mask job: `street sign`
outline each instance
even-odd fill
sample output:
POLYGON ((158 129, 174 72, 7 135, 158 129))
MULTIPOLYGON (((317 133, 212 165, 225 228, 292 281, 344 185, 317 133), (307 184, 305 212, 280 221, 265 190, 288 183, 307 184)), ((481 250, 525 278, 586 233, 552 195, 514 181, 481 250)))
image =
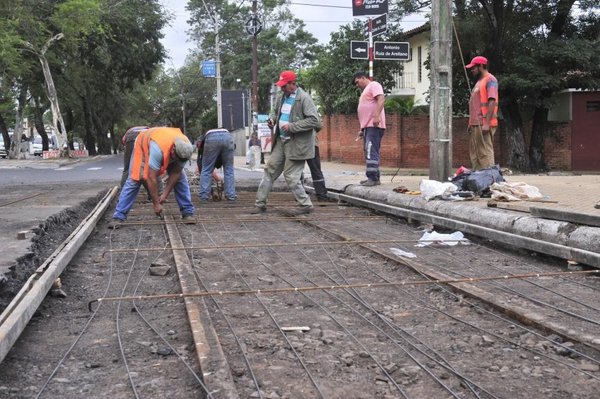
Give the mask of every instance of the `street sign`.
POLYGON ((202 75, 205 77, 216 77, 216 61, 212 60, 206 60, 202 62, 201 67, 202 75))
MULTIPOLYGON (((372 36, 375 37, 384 33, 387 31, 387 14, 383 14, 383 15, 373 19, 371 23, 372 23, 372 36)), ((365 35, 368 35, 368 20, 365 24, 365 35)))
POLYGON ((351 43, 351 59, 368 59, 369 50, 368 52, 368 50, 369 46, 367 41, 356 41, 352 40, 351 43))
POLYGON ((253 15, 246 21, 245 26, 245 28, 247 33, 252 36, 256 36, 262 31, 263 25, 258 15, 253 15))
POLYGON ((379 15, 388 13, 388 0, 352 0, 353 16, 379 15))
POLYGON ((410 44, 407 42, 394 42, 374 41, 374 60, 395 60, 406 61, 410 59, 410 44))

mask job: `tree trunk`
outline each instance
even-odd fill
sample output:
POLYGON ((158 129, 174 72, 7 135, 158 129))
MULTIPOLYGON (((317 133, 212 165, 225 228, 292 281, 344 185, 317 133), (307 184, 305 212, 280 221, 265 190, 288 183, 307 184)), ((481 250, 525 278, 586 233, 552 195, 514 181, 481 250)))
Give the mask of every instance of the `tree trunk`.
POLYGON ((84 120, 85 133, 84 142, 89 155, 97 155, 96 149, 96 145, 95 138, 93 132, 93 125, 91 113, 87 99, 85 97, 82 97, 84 120))
POLYGON ((37 132, 42 138, 42 151, 49 151, 49 142, 48 135, 45 129, 43 118, 44 111, 42 106, 41 101, 38 97, 34 97, 34 122, 35 128, 37 132))
POLYGON ((13 133, 13 139, 11 142, 10 149, 8 155, 10 159, 16 159, 20 156, 21 142, 21 137, 23 133, 23 113, 27 99, 27 89, 25 86, 21 86, 20 91, 18 98, 14 132, 13 133))
POLYGON ((530 164, 523 133, 522 120, 518 105, 515 100, 508 98, 500 99, 500 106, 503 117, 504 127, 504 147, 506 150, 506 157, 507 166, 522 172, 529 171, 530 164))
POLYGON ((545 162, 545 156, 544 141, 548 127, 548 122, 547 124, 549 109, 541 107, 536 107, 534 111, 531 141, 529 152, 531 168, 531 171, 536 172, 547 171, 547 166, 545 162))
POLYGON ((101 154, 111 154, 111 146, 107 136, 107 128, 102 122, 101 118, 99 118, 97 114, 91 109, 92 120, 94 127, 95 132, 98 145, 98 152, 101 154))
POLYGON ((8 154, 8 150, 10 149, 11 139, 9 135, 8 128, 4 119, 1 114, 0 117, 0 131, 2 134, 4 142, 4 146, 8 154))

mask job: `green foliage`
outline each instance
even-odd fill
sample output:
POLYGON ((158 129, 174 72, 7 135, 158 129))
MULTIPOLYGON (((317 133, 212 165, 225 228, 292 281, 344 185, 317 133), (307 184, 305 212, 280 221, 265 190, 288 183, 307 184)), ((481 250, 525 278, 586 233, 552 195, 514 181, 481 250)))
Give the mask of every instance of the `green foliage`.
MULTIPOLYGON (((258 36, 258 99, 260 112, 268 112, 270 105, 270 91, 280 72, 285 69, 292 69, 301 73, 314 62, 319 47, 315 38, 304 29, 304 24, 291 14, 285 1, 279 0, 259 1, 259 11, 263 19, 263 30, 258 36)), ((251 9, 242 2, 235 3, 221 0, 205 0, 210 11, 210 15, 205 8, 202 0, 189 0, 188 8, 192 14, 193 35, 198 42, 199 51, 204 59, 215 58, 214 48, 215 44, 214 25, 212 18, 213 13, 219 15, 219 36, 222 66, 221 71, 223 88, 250 88, 252 84, 252 41, 245 31, 245 22, 251 14, 251 9)))
POLYGON ((385 102, 384 106, 387 113, 397 113, 404 116, 415 115, 419 115, 424 114, 422 107, 415 106, 414 98, 388 97, 385 102))
POLYGON ((57 6, 51 17, 51 21, 55 25, 57 29, 67 37, 73 40, 93 34, 97 34, 102 32, 101 19, 101 1, 97 0, 69 0, 57 5, 57 6))
MULTIPOLYGON (((316 65, 308 70, 305 76, 306 86, 317 93, 318 101, 323 113, 328 114, 338 113, 351 114, 356 112, 360 92, 353 82, 353 75, 358 71, 368 71, 368 61, 362 60, 354 60, 350 58, 350 40, 364 40, 363 26, 364 22, 355 19, 353 23, 341 26, 337 32, 332 33, 329 43, 325 46, 324 50, 318 53, 316 65)), ((396 62, 376 62, 374 70, 375 79, 387 90, 391 89, 393 83, 392 74, 394 70, 400 70, 400 65, 396 62)))

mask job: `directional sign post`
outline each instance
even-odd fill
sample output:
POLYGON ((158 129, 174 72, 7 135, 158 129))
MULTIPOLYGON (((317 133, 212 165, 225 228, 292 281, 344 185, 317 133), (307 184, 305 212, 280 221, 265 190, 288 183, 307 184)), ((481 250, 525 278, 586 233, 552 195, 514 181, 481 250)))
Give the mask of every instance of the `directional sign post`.
MULTIPOLYGON (((387 14, 384 14, 376 18, 372 19, 371 23, 372 25, 372 31, 371 33, 373 37, 378 36, 386 32, 387 30, 387 14)), ((368 32, 369 26, 368 21, 364 27, 365 33, 368 37, 368 32)))
POLYGON ((353 41, 355 40, 351 41, 351 59, 368 59, 369 49, 368 42, 366 41, 353 41))
POLYGON ((374 44, 374 58, 377 60, 393 60, 406 61, 410 59, 410 44, 407 42, 394 42, 376 41, 374 44))

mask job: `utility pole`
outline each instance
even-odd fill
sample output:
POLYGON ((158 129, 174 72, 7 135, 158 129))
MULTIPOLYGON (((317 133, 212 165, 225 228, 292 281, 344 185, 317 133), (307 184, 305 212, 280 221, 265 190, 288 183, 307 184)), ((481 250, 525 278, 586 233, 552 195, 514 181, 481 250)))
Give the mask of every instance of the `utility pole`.
POLYGON ((216 73, 217 95, 217 112, 218 128, 223 128, 222 113, 222 108, 221 69, 219 39, 219 17, 216 13, 214 17, 215 31, 215 45, 216 67, 216 73))
POLYGON ((431 180, 446 181, 451 174, 452 158, 452 90, 451 57, 452 35, 452 0, 432 0, 431 35, 431 46, 430 127, 429 131, 430 139, 430 169, 429 176, 431 180))
MULTIPOLYGON (((255 33, 252 37, 252 111, 256 113, 258 112, 258 84, 257 80, 258 70, 258 65, 257 42, 257 36, 255 33)), ((255 17, 257 13, 257 0, 253 0, 252 5, 252 13, 255 17)))
POLYGON ((374 51, 373 46, 372 25, 372 20, 369 16, 368 21, 368 42, 369 50, 368 48, 369 66, 369 79, 372 81, 374 78, 374 51))

